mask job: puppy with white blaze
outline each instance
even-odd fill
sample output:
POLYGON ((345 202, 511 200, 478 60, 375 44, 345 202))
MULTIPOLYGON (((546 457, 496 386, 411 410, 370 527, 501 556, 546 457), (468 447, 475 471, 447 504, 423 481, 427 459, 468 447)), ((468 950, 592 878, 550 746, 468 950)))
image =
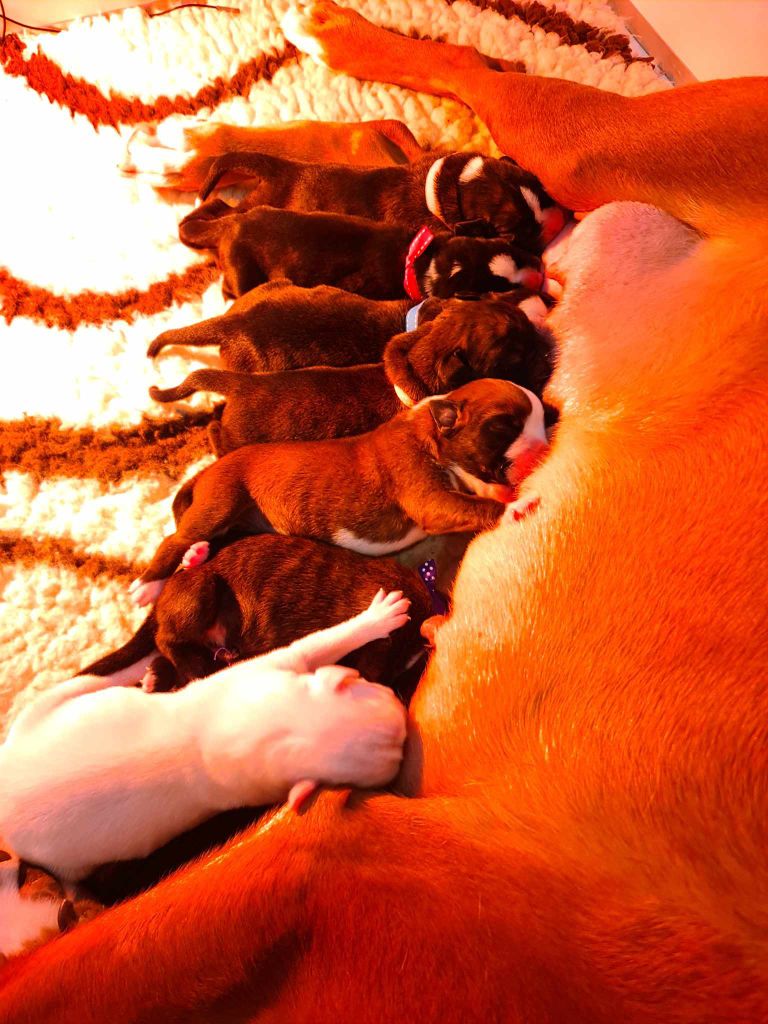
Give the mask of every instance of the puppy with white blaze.
POLYGON ((289 646, 237 664, 208 679, 197 680, 177 694, 147 694, 134 686, 144 663, 110 677, 83 676, 64 683, 46 693, 19 715, 0 749, 0 835, 19 857, 41 865, 67 881, 82 878, 103 863, 146 856, 175 836, 219 812, 241 806, 258 806, 285 800, 294 808, 320 783, 374 787, 388 784, 400 768, 406 731, 406 710, 389 688, 363 680, 355 671, 334 664, 357 647, 386 636, 406 623, 409 603, 398 590, 387 594, 380 590, 365 611, 337 625, 302 638, 289 646))

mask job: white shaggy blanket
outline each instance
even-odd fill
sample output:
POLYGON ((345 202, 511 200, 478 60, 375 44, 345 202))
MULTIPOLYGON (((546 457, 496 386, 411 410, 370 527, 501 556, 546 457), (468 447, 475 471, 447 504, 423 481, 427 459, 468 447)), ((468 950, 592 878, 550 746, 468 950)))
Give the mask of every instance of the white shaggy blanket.
MULTIPOLYGON (((117 15, 74 22, 58 35, 9 37, 0 50, 0 112, 4 141, 0 173, 0 328, 4 369, 0 381, 0 436, 4 458, 0 511, 3 561, 0 567, 0 714, 3 719, 30 696, 126 641, 146 613, 133 607, 126 588, 171 525, 170 503, 181 479, 195 471, 207 457, 201 425, 164 438, 157 423, 178 416, 178 409, 152 403, 147 388, 177 384, 200 361, 214 362, 213 349, 196 358, 164 357, 154 364, 145 357, 146 346, 159 332, 221 313, 226 307, 213 273, 205 268, 183 277, 202 260, 177 240, 177 224, 195 197, 162 198, 148 182, 120 173, 127 141, 142 118, 178 125, 195 116, 249 126, 303 118, 326 120, 402 119, 422 143, 494 151, 484 127, 460 104, 330 72, 288 48, 278 25, 292 0, 236 0, 240 14, 186 8, 154 19, 135 7, 117 15)), ((479 0, 349 0, 366 16, 389 27, 476 46, 487 54, 524 62, 527 72, 562 77, 634 96, 669 86, 652 65, 632 57, 620 23, 605 3, 562 0, 548 6, 497 0, 492 11, 479 0)))

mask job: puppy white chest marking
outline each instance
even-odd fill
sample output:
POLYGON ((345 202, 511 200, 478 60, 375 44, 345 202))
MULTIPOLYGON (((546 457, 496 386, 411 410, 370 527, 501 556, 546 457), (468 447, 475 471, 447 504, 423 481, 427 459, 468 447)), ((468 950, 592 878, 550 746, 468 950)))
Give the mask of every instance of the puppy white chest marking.
POLYGON ((399 551, 411 546, 424 538, 428 535, 419 527, 414 525, 403 537, 390 541, 372 541, 359 537, 347 529, 340 529, 332 537, 333 542, 339 546, 364 554, 373 556, 387 554, 399 551))

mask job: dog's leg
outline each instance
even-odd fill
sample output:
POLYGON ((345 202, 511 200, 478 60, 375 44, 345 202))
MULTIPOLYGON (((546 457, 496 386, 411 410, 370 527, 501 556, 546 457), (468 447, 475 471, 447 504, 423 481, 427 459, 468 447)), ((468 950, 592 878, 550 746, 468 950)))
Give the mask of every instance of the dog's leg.
POLYGON ((386 81, 427 92, 451 95, 467 103, 488 126, 501 150, 538 176, 552 196, 567 208, 586 211, 611 201, 631 200, 653 204, 704 231, 716 233, 735 210, 757 211, 768 189, 768 142, 762 128, 768 119, 768 91, 763 78, 738 79, 690 85, 633 99, 570 82, 490 69, 489 60, 471 48, 408 38, 372 25, 358 14, 327 0, 320 0, 300 13, 292 12, 286 19, 286 33, 292 41, 333 68, 365 79, 386 81), (761 156, 755 152, 755 140, 762 137, 761 156))
POLYGON ((399 590, 386 594, 380 589, 367 609, 355 616, 330 628, 313 633, 294 642, 290 645, 262 656, 259 661, 273 667, 289 669, 298 672, 311 672, 322 666, 333 665, 352 651, 374 640, 388 637, 390 633, 404 625, 410 619, 406 612, 411 603, 399 590))

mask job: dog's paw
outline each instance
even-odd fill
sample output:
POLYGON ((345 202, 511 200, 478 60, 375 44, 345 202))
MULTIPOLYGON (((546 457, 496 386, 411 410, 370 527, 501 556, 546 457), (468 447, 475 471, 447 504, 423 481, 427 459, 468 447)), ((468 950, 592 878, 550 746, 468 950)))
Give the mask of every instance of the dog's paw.
POLYGON ((356 62, 361 61, 364 66, 366 53, 365 39, 371 29, 376 30, 368 21, 355 12, 339 6, 331 0, 317 0, 302 9, 290 9, 282 19, 281 28, 287 40, 315 60, 332 68, 354 74, 356 62))
POLYGON ((517 522, 526 517, 536 509, 540 503, 540 498, 536 495, 531 495, 519 499, 507 505, 501 521, 505 523, 517 522))
POLYGON ((183 557, 181 563, 181 569, 187 569, 194 568, 206 562, 209 556, 210 544, 206 541, 201 541, 193 544, 188 548, 183 557))
POLYGON ((368 608, 360 615, 368 640, 385 638, 410 620, 407 612, 410 605, 410 599, 403 597, 402 591, 393 591, 386 594, 383 589, 377 592, 368 608))
POLYGON ((143 581, 142 578, 138 578, 129 586, 129 593, 133 596, 134 602, 138 607, 143 607, 154 603, 166 584, 167 580, 143 581))
POLYGON ((124 175, 140 176, 149 180, 157 187, 177 187, 183 180, 185 170, 195 155, 202 139, 215 130, 217 125, 206 122, 168 118, 155 125, 145 125, 136 129, 128 140, 125 156, 120 169, 124 175))
POLYGON ((145 672, 140 682, 141 688, 145 693, 154 693, 157 687, 158 679, 154 669, 150 666, 145 672))

